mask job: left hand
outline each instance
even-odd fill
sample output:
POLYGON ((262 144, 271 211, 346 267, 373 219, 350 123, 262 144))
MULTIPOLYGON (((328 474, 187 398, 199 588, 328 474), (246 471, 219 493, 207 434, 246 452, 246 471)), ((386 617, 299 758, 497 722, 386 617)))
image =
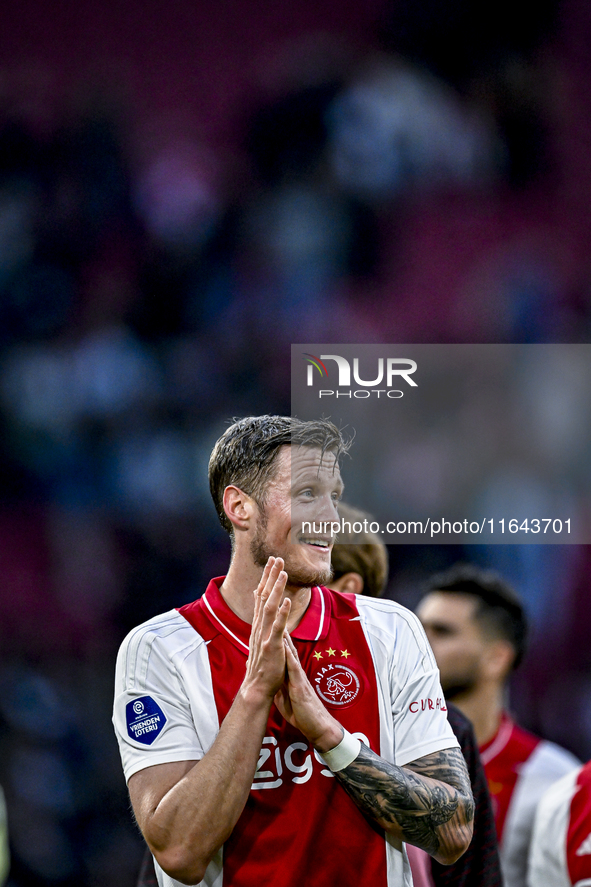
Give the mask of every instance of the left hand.
POLYGON ((335 747, 342 741, 343 729, 339 722, 329 713, 317 695, 300 663, 298 653, 287 631, 284 635, 287 671, 287 679, 274 698, 275 704, 282 715, 290 724, 300 730, 318 752, 323 753, 335 747))

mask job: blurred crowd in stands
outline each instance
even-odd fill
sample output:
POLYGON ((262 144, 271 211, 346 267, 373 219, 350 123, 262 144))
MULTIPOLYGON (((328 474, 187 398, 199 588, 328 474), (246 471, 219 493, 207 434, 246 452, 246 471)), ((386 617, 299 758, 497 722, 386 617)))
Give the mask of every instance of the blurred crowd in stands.
MULTIPOLYGON (((109 716, 115 651, 128 629, 158 612, 193 600, 226 566, 229 550, 209 499, 205 470, 212 445, 232 416, 290 412, 289 349, 293 342, 586 342, 591 326, 591 176, 586 168, 591 127, 587 89, 590 22, 582 2, 542 2, 534 14, 515 14, 520 4, 390 0, 355 10, 353 3, 302 3, 295 24, 237 0, 216 11, 207 4, 130 4, 127 22, 138 18, 132 52, 137 72, 149 67, 157 40, 185 48, 167 58, 169 100, 208 84, 207 70, 195 88, 187 70, 187 46, 205 23, 212 56, 228 61, 228 77, 212 76, 203 114, 223 121, 224 145, 199 134, 200 126, 162 116, 167 90, 155 111, 148 96, 127 98, 114 80, 86 90, 82 72, 62 71, 73 91, 56 86, 48 113, 44 21, 74 39, 71 2, 56 14, 31 1, 6 19, 0 75, 0 778, 7 800, 12 856, 11 887, 132 885, 143 850, 131 819, 109 716), (230 79, 247 49, 254 59, 242 93, 230 79)), ((559 585, 543 606, 548 614, 514 690, 522 721, 587 759, 591 756, 589 619, 589 551, 576 548, 560 555, 559 585)), ((458 559, 457 547, 413 546, 392 549, 389 595, 412 607, 421 577, 458 559)), ((527 598, 527 552, 507 549, 507 571, 527 598)), ((119 5, 106 2, 101 13, 118 28, 119 5)), ((76 6, 79 35, 84 35, 84 14, 98 15, 83 3, 76 6)), ((191 65, 203 69, 197 48, 191 65)))

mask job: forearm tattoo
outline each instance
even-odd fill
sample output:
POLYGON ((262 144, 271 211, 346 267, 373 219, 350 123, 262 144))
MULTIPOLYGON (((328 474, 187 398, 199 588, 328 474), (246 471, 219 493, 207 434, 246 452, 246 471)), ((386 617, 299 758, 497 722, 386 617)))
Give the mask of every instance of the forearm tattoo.
POLYGON ((335 774, 347 792, 363 812, 386 830, 395 826, 403 841, 416 845, 433 856, 445 855, 448 850, 457 845, 457 830, 465 830, 468 836, 475 809, 467 769, 460 749, 449 749, 429 755, 403 767, 387 763, 364 744, 354 763, 335 774))

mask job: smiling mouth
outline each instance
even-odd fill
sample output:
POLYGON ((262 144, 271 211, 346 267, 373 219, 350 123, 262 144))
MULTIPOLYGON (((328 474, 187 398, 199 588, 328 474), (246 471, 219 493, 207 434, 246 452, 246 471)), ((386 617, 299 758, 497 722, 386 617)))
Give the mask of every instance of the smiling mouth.
POLYGON ((317 548, 324 551, 329 551, 333 540, 328 540, 320 538, 312 537, 302 537, 299 541, 304 544, 317 548))

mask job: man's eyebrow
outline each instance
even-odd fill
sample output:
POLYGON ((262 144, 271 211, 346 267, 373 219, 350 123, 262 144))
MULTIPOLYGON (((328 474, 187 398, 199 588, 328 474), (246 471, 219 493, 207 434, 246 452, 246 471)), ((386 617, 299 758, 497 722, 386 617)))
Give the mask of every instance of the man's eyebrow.
POLYGON ((453 624, 438 620, 433 620, 429 622, 428 619, 426 623, 430 629, 440 631, 452 632, 457 630, 457 627, 453 624))

